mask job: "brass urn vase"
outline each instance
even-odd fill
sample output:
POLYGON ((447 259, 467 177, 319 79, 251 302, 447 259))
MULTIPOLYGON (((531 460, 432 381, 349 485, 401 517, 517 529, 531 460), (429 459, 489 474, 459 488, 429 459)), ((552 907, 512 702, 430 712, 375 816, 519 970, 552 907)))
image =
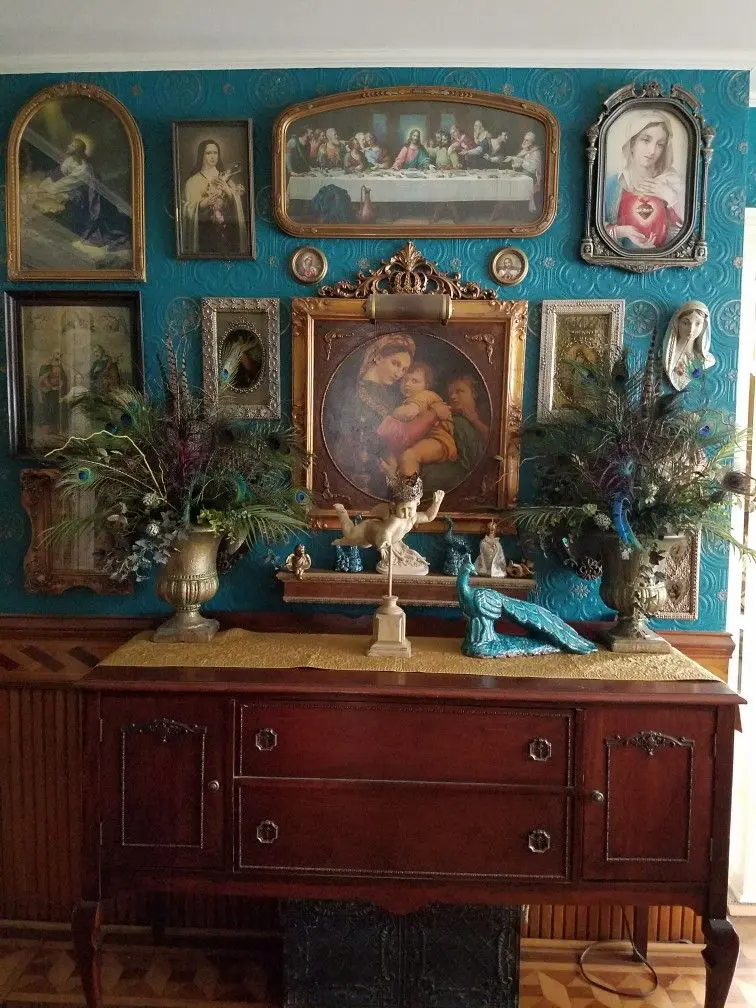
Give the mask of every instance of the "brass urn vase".
POLYGON ((209 529, 190 524, 185 538, 178 541, 168 561, 160 570, 156 585, 156 592, 160 598, 174 607, 175 614, 158 627, 153 636, 155 642, 196 642, 209 641, 219 629, 219 621, 201 616, 200 607, 214 597, 219 587, 219 581, 216 562, 218 550, 223 537, 209 529))
POLYGON ((666 582, 657 565, 671 548, 682 540, 681 536, 671 535, 657 541, 650 548, 632 549, 626 548, 617 536, 605 536, 602 542, 601 556, 603 568, 600 595, 606 604, 617 611, 617 623, 611 628, 601 632, 601 637, 606 646, 612 651, 638 653, 668 653, 672 646, 648 626, 647 617, 663 607, 667 599, 666 582), (652 562, 652 552, 656 561, 652 562))

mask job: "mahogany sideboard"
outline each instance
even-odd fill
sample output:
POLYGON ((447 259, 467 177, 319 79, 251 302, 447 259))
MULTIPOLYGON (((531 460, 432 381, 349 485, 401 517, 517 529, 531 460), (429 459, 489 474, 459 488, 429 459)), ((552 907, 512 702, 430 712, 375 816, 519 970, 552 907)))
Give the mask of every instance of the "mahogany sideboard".
POLYGON ((100 665, 75 686, 83 693, 84 892, 73 914, 74 940, 88 1007, 101 1008, 100 931, 102 901, 125 890, 373 901, 388 911, 407 913, 432 902, 459 904, 674 904, 692 907, 704 920, 707 1008, 723 1008, 736 963, 739 939, 727 916, 727 877, 733 746, 740 698, 720 681, 651 682, 295 669, 127 667, 100 665))

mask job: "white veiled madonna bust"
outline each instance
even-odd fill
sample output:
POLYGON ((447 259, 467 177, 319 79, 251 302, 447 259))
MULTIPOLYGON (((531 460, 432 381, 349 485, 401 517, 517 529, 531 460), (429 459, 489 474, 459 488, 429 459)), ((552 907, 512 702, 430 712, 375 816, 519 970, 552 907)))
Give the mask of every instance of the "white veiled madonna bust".
POLYGON ((702 371, 709 368, 716 363, 716 358, 710 352, 711 338, 710 314, 707 306, 699 301, 691 300, 676 310, 666 330, 663 347, 664 369, 671 385, 678 391, 684 390, 694 376, 697 368, 702 371))
POLYGON ((501 543, 497 535, 497 525, 495 521, 490 521, 487 527, 487 532, 480 544, 479 553, 474 565, 476 574, 489 577, 507 577, 506 560, 501 543))

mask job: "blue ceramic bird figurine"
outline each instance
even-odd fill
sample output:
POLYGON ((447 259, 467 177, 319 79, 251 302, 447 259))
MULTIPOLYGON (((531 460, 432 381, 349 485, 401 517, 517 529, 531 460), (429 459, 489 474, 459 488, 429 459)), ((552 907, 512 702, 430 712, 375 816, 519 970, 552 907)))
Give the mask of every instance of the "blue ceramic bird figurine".
POLYGON ((475 570, 469 554, 464 555, 457 578, 457 592, 460 607, 468 625, 462 647, 463 654, 473 657, 497 657, 527 654, 543 654, 567 651, 584 654, 597 650, 596 645, 580 636, 560 618, 541 606, 509 597, 491 588, 472 588, 468 580, 475 570), (494 630, 495 621, 503 615, 528 630, 530 636, 503 635, 494 630))
POLYGON ((468 553, 469 549, 468 543, 460 536, 454 533, 454 524, 451 518, 445 515, 443 519, 448 529, 441 537, 445 550, 442 572, 445 575, 456 576, 459 572, 463 557, 468 553))

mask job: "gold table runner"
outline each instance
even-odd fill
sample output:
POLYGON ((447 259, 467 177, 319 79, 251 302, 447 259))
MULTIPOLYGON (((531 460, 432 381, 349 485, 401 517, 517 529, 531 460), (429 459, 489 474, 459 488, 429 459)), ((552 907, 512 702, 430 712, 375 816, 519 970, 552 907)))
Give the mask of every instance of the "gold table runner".
POLYGON ((670 654, 617 654, 602 649, 590 655, 557 654, 485 659, 469 658, 460 654, 461 638, 412 637, 412 657, 408 659, 370 658, 365 653, 371 639, 366 635, 291 633, 262 633, 236 628, 219 632, 211 642, 191 644, 153 642, 149 631, 140 633, 103 660, 99 665, 151 667, 175 666, 272 669, 302 667, 319 669, 411 673, 438 673, 519 677, 632 681, 676 681, 717 680, 716 676, 675 649, 670 654))

